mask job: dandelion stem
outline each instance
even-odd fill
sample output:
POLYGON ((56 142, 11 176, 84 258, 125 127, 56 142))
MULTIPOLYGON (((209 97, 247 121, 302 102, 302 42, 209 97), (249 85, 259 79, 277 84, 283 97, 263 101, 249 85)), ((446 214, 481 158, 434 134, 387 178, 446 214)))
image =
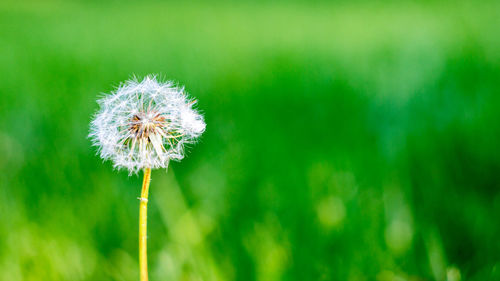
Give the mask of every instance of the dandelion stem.
POLYGON ((148 281, 147 256, 147 208, 149 188, 150 183, 151 169, 149 168, 145 168, 141 193, 140 202, 139 225, 139 253, 140 275, 140 281, 148 281))

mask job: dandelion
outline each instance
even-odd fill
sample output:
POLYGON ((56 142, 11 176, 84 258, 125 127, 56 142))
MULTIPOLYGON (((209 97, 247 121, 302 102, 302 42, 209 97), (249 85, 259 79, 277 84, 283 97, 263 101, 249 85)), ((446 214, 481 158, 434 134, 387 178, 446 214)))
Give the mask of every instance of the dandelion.
POLYGON ((147 252, 146 241, 147 219, 147 207, 151 169, 168 168, 169 160, 183 160, 185 146, 194 143, 204 131, 206 126, 202 115, 193 108, 197 101, 188 98, 183 88, 175 86, 172 82, 158 82, 155 76, 147 76, 140 82, 135 79, 127 81, 119 86, 117 90, 99 100, 100 109, 94 117, 91 123, 89 136, 104 160, 111 160, 116 169, 127 169, 130 175, 144 169, 144 175, 140 201, 139 252, 141 281, 147 280, 147 252))

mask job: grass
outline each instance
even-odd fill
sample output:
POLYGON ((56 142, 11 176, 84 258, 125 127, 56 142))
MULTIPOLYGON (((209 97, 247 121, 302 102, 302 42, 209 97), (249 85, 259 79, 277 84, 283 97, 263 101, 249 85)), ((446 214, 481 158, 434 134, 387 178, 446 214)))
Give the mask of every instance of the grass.
POLYGON ((110 163, 102 164, 86 136, 97 96, 133 74, 159 73, 184 85, 199 101, 208 125, 204 138, 181 164, 173 164, 168 173, 154 170, 149 209, 149 252, 151 280, 394 280, 445 280, 446 272, 459 271, 463 280, 498 280, 500 215, 498 127, 500 98, 498 84, 500 74, 498 4, 492 1, 477 5, 466 2, 365 4, 242 3, 116 3, 52 2, 45 4, 21 1, 0 3, 0 117, 4 125, 0 133, 0 255, 0 280, 137 280, 137 200, 141 178, 112 171, 110 163))

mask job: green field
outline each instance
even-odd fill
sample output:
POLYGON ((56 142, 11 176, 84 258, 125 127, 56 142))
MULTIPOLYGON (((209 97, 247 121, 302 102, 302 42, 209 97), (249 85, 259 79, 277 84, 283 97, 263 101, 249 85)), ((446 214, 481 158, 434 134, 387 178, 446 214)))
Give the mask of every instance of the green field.
POLYGON ((493 1, 322 2, 197 2, 67 1, 7 1, 0 3, 0 273, 0 281, 139 280, 137 244, 138 211, 141 177, 112 169, 112 163, 101 161, 87 136, 91 119, 98 107, 96 100, 128 78, 154 73, 185 86, 188 92, 199 100, 199 108, 205 115, 207 129, 199 143, 189 148, 187 158, 165 170, 153 170, 149 209, 149 259, 151 280, 375 280, 379 281, 462 280, 500 280, 500 3, 493 1))

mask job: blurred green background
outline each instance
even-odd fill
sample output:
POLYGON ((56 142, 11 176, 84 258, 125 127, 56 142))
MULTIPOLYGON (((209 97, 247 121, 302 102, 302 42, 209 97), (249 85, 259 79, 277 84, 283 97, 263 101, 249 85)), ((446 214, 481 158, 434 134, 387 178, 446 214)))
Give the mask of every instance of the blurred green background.
POLYGON ((103 163, 87 138, 89 122, 97 107, 96 99, 130 77, 155 73, 184 85, 197 99, 207 121, 207 132, 181 163, 173 163, 168 171, 153 171, 149 209, 149 256, 151 280, 371 280, 383 281, 424 280, 500 280, 500 3, 496 1, 347 1, 207 2, 57 1, 3 1, 0 5, 0 280, 138 280, 138 199, 142 177, 114 171, 110 162, 103 163))

